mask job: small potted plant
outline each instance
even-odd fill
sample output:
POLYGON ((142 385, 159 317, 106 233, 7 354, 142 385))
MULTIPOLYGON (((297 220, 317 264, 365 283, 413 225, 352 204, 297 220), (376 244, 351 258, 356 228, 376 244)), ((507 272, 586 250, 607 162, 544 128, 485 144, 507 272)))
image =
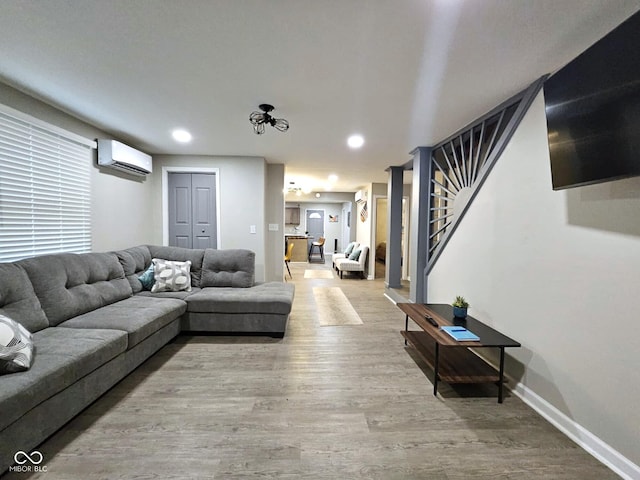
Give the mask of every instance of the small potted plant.
POLYGON ((464 297, 460 296, 456 296, 455 300, 452 305, 453 309, 454 317, 459 318, 465 318, 467 315, 467 311, 469 304, 464 297))

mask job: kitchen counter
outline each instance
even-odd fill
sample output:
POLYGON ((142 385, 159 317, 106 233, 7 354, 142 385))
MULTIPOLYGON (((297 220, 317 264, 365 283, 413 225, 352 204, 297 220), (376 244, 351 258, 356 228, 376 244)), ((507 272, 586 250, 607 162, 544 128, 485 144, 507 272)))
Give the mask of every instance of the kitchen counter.
POLYGON ((292 239, 310 239, 314 237, 304 234, 285 234, 285 240, 292 239))
POLYGON ((291 262, 308 262, 308 256, 309 240, 313 239, 313 237, 305 234, 285 234, 285 250, 290 242, 294 244, 291 256, 291 262))

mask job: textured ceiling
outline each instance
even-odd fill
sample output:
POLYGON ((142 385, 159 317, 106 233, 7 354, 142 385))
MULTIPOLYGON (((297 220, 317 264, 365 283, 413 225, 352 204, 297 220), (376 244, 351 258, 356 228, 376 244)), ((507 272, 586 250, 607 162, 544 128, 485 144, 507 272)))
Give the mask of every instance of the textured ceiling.
POLYGON ((340 176, 333 191, 352 191, 370 182, 386 182, 385 167, 405 163, 412 148, 437 142, 519 91, 544 74, 555 71, 640 8, 638 0, 174 0, 0 0, 0 79, 151 153, 261 156, 271 163, 285 163, 287 177, 299 183, 312 182, 311 188, 321 190, 331 172, 340 176), (286 118, 292 127, 284 134, 268 127, 264 136, 254 135, 247 116, 262 102, 275 104, 274 116, 286 118), (188 145, 175 144, 169 133, 177 126, 190 130, 195 139, 188 145), (359 151, 348 150, 345 138, 355 131, 364 135, 367 144, 359 151))

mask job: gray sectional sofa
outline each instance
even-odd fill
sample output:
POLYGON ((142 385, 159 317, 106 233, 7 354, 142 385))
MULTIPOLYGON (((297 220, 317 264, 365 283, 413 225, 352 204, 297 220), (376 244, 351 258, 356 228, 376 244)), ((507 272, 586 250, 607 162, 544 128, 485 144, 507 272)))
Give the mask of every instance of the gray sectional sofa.
POLYGON ((0 375, 0 474, 12 465, 17 451, 29 452, 104 393, 182 331, 268 334, 277 338, 284 335, 294 295, 293 285, 280 282, 254 284, 255 254, 247 250, 202 250, 148 245, 107 253, 67 254, 46 255, 0 265, 0 313, 20 323, 32 333, 35 349, 33 362, 29 371, 0 375), (151 293, 145 290, 139 278, 151 264, 153 258, 191 263, 191 291, 151 293))

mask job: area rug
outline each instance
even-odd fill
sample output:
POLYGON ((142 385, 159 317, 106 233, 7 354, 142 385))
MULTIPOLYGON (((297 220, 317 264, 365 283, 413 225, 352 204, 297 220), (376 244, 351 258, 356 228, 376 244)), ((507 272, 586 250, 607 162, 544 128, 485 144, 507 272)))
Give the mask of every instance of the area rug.
POLYGON ((329 270, 310 270, 306 269, 304 274, 304 278, 311 279, 332 279, 334 278, 333 273, 329 270))
POLYGON ((359 316, 343 292, 340 287, 314 287, 313 292, 316 302, 319 322, 321 326, 330 326, 359 325, 363 323, 359 316))

